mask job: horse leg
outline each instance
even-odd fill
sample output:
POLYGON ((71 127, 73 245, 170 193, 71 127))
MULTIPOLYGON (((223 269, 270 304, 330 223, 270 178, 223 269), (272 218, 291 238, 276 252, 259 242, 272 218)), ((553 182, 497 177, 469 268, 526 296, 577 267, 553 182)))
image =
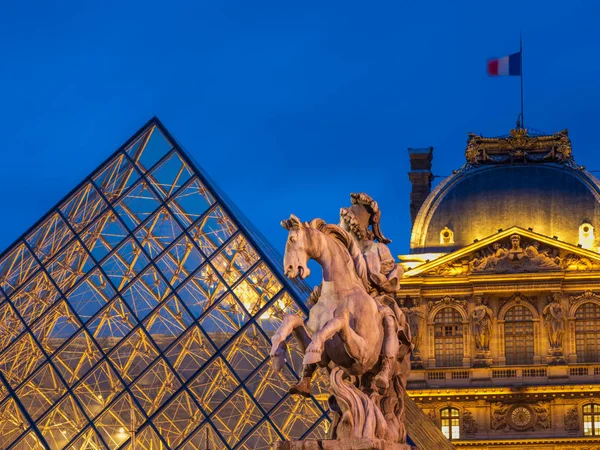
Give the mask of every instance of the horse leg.
POLYGON ((300 345, 305 349, 307 345, 306 338, 310 343, 310 338, 304 328, 304 323, 301 317, 292 314, 288 314, 284 318, 279 328, 271 339, 272 343, 272 347, 270 352, 270 356, 272 359, 272 364, 275 371, 279 371, 284 365, 286 361, 287 347, 286 341, 289 335, 297 329, 303 329, 305 334, 300 340, 300 345))
MULTIPOLYGON (((300 381, 289 389, 289 393, 293 395, 298 394, 309 398, 311 394, 311 380, 315 371, 318 367, 318 363, 313 363, 311 364, 304 364, 303 367, 300 381)), ((304 326, 293 329, 294 336, 298 342, 303 353, 306 353, 306 350, 310 343, 311 339, 305 327, 304 326)), ((325 354, 323 354, 320 363, 322 366, 326 366, 329 362, 329 360, 325 354)))
POLYGON ((325 342, 338 333, 344 344, 345 349, 350 357, 360 364, 364 364, 367 356, 367 352, 365 340, 360 336, 350 327, 349 320, 349 311, 345 309, 341 311, 339 309, 334 312, 334 317, 327 322, 313 337, 311 342, 307 348, 304 359, 304 364, 311 364, 319 361, 323 352, 325 342))
POLYGON ((395 318, 391 315, 388 314, 383 317, 383 325, 384 337, 382 349, 382 361, 380 370, 373 380, 381 395, 388 389, 391 377, 393 373, 393 364, 399 352, 399 343, 397 335, 397 330, 395 318))

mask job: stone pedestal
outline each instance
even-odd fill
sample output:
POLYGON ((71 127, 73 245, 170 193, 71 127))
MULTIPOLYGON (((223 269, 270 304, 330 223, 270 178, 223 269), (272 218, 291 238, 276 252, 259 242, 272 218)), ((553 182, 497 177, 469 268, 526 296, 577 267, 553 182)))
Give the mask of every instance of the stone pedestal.
POLYGON ((562 365, 566 364, 566 361, 563 353, 562 348, 556 348, 554 349, 549 349, 546 359, 547 360, 547 364, 552 365, 562 365))
POLYGON ((475 358, 473 360, 473 367, 489 367, 492 365, 492 361, 491 352, 489 351, 478 351, 476 354, 475 358))
POLYGON ((299 441, 281 441, 277 442, 273 445, 272 450, 416 450, 416 448, 406 444, 402 444, 392 443, 377 439, 365 439, 345 441, 333 440, 313 440, 312 439, 299 441))

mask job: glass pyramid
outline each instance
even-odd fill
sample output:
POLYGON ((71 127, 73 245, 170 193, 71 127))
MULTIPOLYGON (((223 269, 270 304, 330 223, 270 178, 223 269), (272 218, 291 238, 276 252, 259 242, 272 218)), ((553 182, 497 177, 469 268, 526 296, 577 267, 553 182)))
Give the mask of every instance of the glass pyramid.
MULTIPOLYGON (((281 259, 172 138, 157 118, 152 120, 0 256, 0 449, 268 449, 273 440, 324 436, 329 424, 323 394, 305 400, 287 395, 288 386, 297 381, 302 362, 296 346, 290 346, 290 363, 281 373, 273 374, 268 357, 271 337, 286 312, 306 315, 307 285, 290 283, 279 270, 281 259)), ((235 176, 236 166, 224 158, 223 169, 235 176)), ((322 373, 316 387, 324 393, 326 377, 322 373)))

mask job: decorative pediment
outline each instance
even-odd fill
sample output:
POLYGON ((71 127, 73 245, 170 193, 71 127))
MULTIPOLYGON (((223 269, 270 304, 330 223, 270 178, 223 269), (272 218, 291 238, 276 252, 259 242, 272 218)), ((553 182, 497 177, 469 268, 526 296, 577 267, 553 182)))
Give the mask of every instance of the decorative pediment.
POLYGON ((573 163, 571 143, 566 129, 552 135, 530 136, 527 129, 518 127, 510 131, 510 135, 506 137, 494 138, 488 138, 470 133, 465 152, 467 163, 473 165, 523 162, 521 163, 542 162, 573 163))
POLYGON ((454 252, 442 256, 406 272, 405 276, 410 277, 418 275, 425 276, 459 276, 493 274, 510 274, 544 272, 600 270, 600 254, 518 227, 512 227, 454 252))
POLYGON ((430 312, 439 305, 448 305, 453 304, 461 308, 466 311, 467 309, 467 300, 458 300, 450 296, 446 296, 440 299, 428 302, 428 311, 430 312))
POLYGON ((519 304, 523 302, 531 304, 537 311, 538 305, 538 301, 537 297, 528 297, 524 295, 519 292, 516 292, 511 296, 507 298, 502 298, 499 300, 498 309, 501 310, 506 305, 513 302, 519 304))

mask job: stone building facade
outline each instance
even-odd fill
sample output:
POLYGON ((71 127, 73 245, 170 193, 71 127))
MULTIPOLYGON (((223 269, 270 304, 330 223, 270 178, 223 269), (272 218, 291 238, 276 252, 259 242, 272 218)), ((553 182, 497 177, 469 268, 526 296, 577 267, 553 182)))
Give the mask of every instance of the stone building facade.
POLYGON ((409 383, 410 395, 458 448, 497 449, 600 449, 600 242, 594 232, 600 225, 600 181, 574 161, 567 131, 547 136, 532 135, 519 127, 503 138, 486 138, 470 134, 465 154, 466 164, 441 182, 423 199, 413 223, 410 254, 399 256, 406 271, 399 296, 416 337, 412 374, 409 383))

